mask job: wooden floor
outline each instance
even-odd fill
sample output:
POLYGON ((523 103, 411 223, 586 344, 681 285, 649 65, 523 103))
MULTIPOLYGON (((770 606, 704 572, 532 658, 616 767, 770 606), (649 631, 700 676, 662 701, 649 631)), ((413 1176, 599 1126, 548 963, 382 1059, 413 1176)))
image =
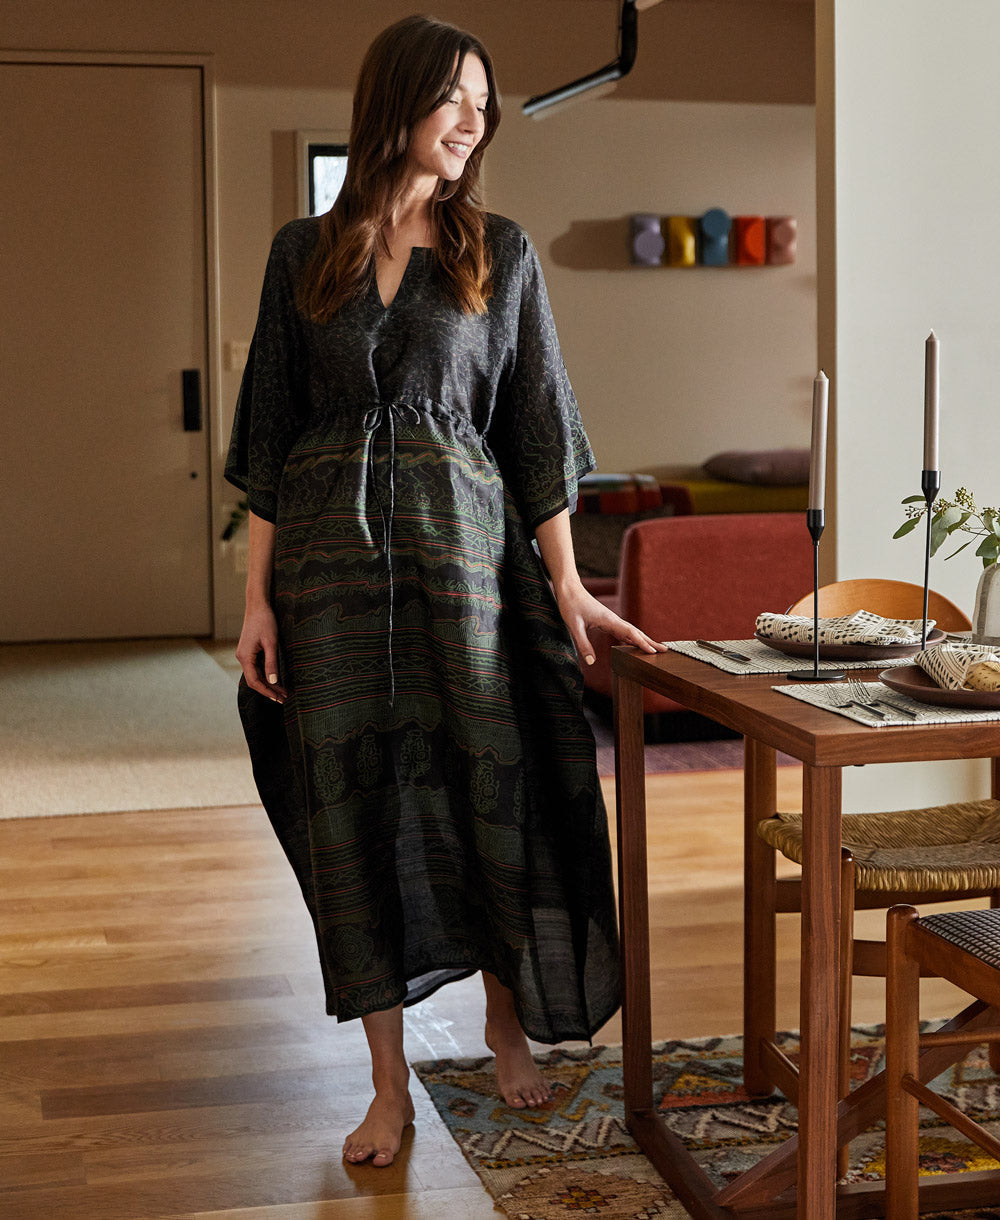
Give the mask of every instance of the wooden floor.
MULTIPOLYGON (((370 1091, 360 1025, 338 1025, 324 1016, 311 928, 294 881, 258 807, 81 816, 0 822, 0 1192, 0 1211, 7 1220, 136 1220, 159 1217, 193 1220, 433 1220, 482 1220, 498 1213, 416 1083, 417 1126, 393 1168, 346 1167, 338 1154, 343 1135, 364 1113, 370 1091)), ((650 777, 650 856, 656 1037, 725 1033, 740 1029, 740 775, 735 771, 650 777)), ((407 1048, 410 1059, 484 1053, 482 990, 475 978, 446 988, 407 1014, 407 1048)), ((780 1022, 795 1026, 795 928, 788 918, 782 933, 780 1022)), ((800 771, 785 767, 778 772, 783 808, 798 808, 800 771)), ((879 987, 872 986, 858 999, 857 1019, 879 1018, 879 987)), ((944 984, 936 983, 942 1011, 957 1008, 944 984)), ((619 1041, 617 1019, 596 1040, 619 1041)))

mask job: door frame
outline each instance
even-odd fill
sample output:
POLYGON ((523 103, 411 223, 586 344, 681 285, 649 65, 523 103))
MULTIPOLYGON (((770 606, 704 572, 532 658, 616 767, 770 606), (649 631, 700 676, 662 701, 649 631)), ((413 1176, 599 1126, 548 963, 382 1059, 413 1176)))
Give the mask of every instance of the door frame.
POLYGON ((209 591, 214 638, 218 632, 220 610, 218 588, 220 554, 217 521, 220 510, 220 481, 228 444, 222 413, 221 318, 220 311, 216 91, 214 56, 210 54, 27 50, 0 49, 0 63, 47 65, 194 68, 199 71, 202 124, 203 199, 202 205, 205 246, 203 252, 206 296, 205 305, 206 401, 204 405, 210 477, 208 525, 209 591))

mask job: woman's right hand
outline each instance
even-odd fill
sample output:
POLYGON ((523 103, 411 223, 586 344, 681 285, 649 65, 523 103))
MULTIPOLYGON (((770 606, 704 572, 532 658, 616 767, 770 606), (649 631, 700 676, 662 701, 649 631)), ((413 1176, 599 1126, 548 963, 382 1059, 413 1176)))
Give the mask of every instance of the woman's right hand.
POLYGON ((278 637, 276 619, 270 605, 263 602, 253 606, 247 606, 241 634, 235 654, 241 665, 246 682, 254 690, 279 704, 285 701, 288 693, 281 683, 278 662, 278 637))

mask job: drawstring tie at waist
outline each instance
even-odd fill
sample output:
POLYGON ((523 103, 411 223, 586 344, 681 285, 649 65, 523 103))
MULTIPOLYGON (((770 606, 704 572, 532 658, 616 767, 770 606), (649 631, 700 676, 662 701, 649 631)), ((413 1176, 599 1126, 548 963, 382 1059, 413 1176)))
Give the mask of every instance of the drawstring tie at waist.
POLYGON ((393 402, 378 405, 368 410, 364 418, 363 427, 369 438, 367 457, 368 482, 374 492, 382 523, 382 550, 385 557, 388 582, 388 620, 387 651, 389 674, 389 706, 394 704, 395 684, 392 645, 394 603, 394 578, 392 558, 392 530, 395 500, 396 458, 396 423, 418 423, 420 418, 418 411, 410 404, 393 402), (389 499, 387 510, 380 495, 376 474, 374 452, 375 436, 384 425, 388 426, 389 438, 389 499))

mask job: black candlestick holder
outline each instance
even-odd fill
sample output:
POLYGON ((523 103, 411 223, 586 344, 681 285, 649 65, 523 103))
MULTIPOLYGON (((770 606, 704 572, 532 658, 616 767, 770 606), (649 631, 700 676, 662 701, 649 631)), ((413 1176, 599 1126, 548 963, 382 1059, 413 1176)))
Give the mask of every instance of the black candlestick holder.
POLYGON ((820 655, 818 622, 819 618, 818 602, 819 584, 819 541, 825 527, 825 510, 809 508, 806 512, 806 522, 813 544, 814 606, 814 655, 812 671, 793 671, 786 674, 788 679, 798 681, 838 681, 844 679, 845 675, 842 671, 820 671, 819 666, 820 655))
POLYGON ((921 486, 926 505, 926 526, 923 594, 923 618, 921 640, 922 649, 926 649, 928 629, 929 583, 929 571, 931 547, 932 517, 932 506, 940 487, 940 470, 924 469, 921 475, 921 486))

